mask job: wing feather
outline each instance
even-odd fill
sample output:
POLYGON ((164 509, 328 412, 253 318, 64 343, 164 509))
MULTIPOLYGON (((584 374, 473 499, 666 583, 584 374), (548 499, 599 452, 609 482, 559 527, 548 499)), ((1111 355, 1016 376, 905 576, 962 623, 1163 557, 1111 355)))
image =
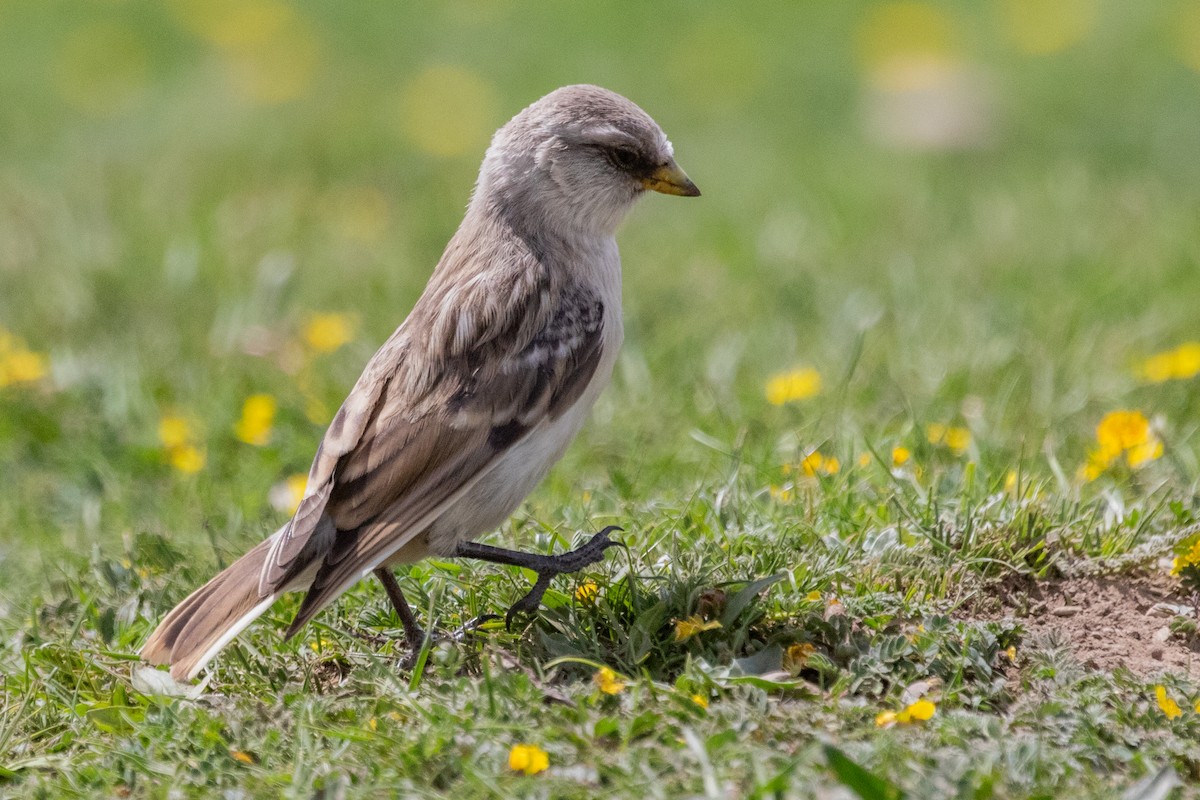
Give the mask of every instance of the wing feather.
POLYGON ((517 236, 480 237, 460 230, 412 313, 370 361, 326 432, 311 468, 306 493, 291 521, 275 536, 260 578, 260 592, 273 593, 319 560, 322 564, 291 630, 298 627, 344 589, 427 528, 446 506, 459 498, 507 451, 545 420, 555 418, 579 399, 594 375, 602 352, 604 307, 595 293, 562 283, 561 274, 547 268, 517 236), (502 243, 496 252, 483 255, 477 248, 480 240, 502 243), (487 260, 503 262, 505 267, 464 274, 487 260))
POLYGON ((508 450, 543 422, 554 419, 577 401, 593 378, 601 358, 603 338, 603 305, 593 297, 579 297, 563 308, 522 349, 483 368, 463 363, 447 373, 450 377, 433 393, 441 399, 427 413, 413 420, 402 413, 386 413, 395 404, 426 405, 401 393, 381 392, 376 412, 365 426, 359 444, 341 458, 325 509, 339 530, 288 632, 294 632, 329 602, 427 527, 445 505, 458 499, 508 450))

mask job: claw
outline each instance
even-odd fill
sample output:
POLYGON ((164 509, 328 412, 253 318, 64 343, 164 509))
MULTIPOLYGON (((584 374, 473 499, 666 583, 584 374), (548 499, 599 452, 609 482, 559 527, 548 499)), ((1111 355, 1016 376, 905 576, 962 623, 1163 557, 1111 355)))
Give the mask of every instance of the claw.
POLYGON ((553 556, 520 552, 471 542, 460 542, 455 549, 455 556, 476 559, 529 569, 537 573, 538 578, 531 590, 511 607, 505 615, 506 627, 511 630, 515 618, 521 613, 530 614, 536 611, 552 579, 560 574, 577 572, 585 567, 603 560, 607 549, 614 546, 624 546, 623 542, 610 540, 611 533, 625 530, 619 526, 611 525, 606 527, 577 549, 553 556))
POLYGON ((539 574, 536 582, 529 592, 511 606, 505 616, 506 630, 512 631, 513 619, 519 614, 533 615, 540 605, 542 599, 552 580, 559 573, 555 572, 544 572, 539 574))
POLYGON ((505 616, 506 629, 511 631, 514 619, 522 614, 531 616, 535 614, 553 578, 560 574, 576 572, 587 566, 602 561, 608 548, 624 544, 610 539, 611 533, 625 530, 619 526, 611 525, 604 528, 583 545, 576 549, 551 558, 551 565, 538 572, 537 580, 529 592, 511 606, 505 616))

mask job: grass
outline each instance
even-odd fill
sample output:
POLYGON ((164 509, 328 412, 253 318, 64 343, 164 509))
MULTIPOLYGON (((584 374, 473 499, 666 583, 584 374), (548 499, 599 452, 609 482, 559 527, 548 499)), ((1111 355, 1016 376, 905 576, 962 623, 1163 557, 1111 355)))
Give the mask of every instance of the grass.
MULTIPOLYGON (((1177 610, 1196 603, 1163 564, 1200 512, 1196 379, 1148 383, 1137 376, 1143 358, 1198 338, 1200 127, 1187 5, 1081 3, 1083 23, 1051 14, 1034 28, 1063 36, 1048 55, 1006 13, 1024 4, 754 4, 734 9, 665 2, 647 10, 456 2, 431 12, 256 4, 246 19, 184 1, 53 8, 17 1, 0 10, 0 325, 47 358, 48 375, 0 389, 0 797, 490 797, 1114 797, 1165 769, 1185 782, 1200 779, 1196 671, 1167 660, 1159 670, 1090 664, 1070 632, 1030 634, 1027 612, 1043 594, 1099 573, 1158 589, 1177 610), (703 199, 647 198, 623 230, 627 341, 613 384, 563 463, 490 542, 550 553, 607 524, 622 525, 625 545, 584 575, 557 579, 540 618, 512 633, 493 627, 463 646, 435 646, 415 671, 399 668, 398 623, 377 586, 359 585, 289 643, 279 638, 299 598, 282 601, 230 648, 191 697, 164 697, 137 668, 136 648, 170 606, 287 518, 268 498, 289 475, 305 471, 327 419, 372 353, 410 308, 459 218, 489 133, 523 105, 558 85, 587 79, 627 93, 660 119, 703 199), (1164 450, 1136 469, 1120 459, 1092 481, 1082 475, 1104 415, 1120 408, 1143 412, 1164 450), (916 81, 947 139, 916 141, 892 103, 908 59, 941 66, 916 81), (164 414, 182 414, 206 462, 194 475, 173 468, 156 431, 164 414), (351 342, 323 355, 299 343, 316 312, 346 313, 355 325, 351 342), (278 400, 268 445, 251 446, 233 434, 246 398, 258 392, 278 400), (804 365, 823 376, 817 395, 775 407, 763 394, 770 375, 804 365), (527 776, 507 766, 518 743, 546 751, 549 769, 527 776), (930 720, 877 725, 924 696, 937 706, 930 720), (839 467, 807 476, 801 464, 815 450, 839 467), (718 626, 679 641, 677 623, 695 618, 718 626), (928 426, 961 427, 970 438, 952 447, 928 426), (594 678, 604 666, 626 685, 609 695, 594 678), (1182 710, 1172 719, 1155 699, 1159 684, 1182 710)), ((513 569, 426 560, 400 575, 416 606, 444 629, 508 607, 530 580, 513 569)), ((1182 613, 1163 647, 1186 654, 1198 644, 1182 613)))

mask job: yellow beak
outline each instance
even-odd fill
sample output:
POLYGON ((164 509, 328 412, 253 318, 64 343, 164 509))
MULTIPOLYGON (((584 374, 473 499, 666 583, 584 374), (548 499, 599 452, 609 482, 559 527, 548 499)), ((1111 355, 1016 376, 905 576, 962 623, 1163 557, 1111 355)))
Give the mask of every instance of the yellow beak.
POLYGON ((642 185, 649 190, 671 195, 693 197, 702 194, 698 188, 675 162, 673 160, 657 168, 648 176, 642 179, 642 185))

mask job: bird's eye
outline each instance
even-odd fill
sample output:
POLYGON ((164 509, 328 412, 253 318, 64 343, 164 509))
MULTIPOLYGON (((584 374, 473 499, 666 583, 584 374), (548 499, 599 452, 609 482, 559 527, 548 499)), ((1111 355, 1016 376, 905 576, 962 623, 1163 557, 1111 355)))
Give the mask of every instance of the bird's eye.
POLYGON ((610 161, 618 168, 627 171, 631 171, 639 164, 640 158, 637 152, 631 148, 625 147, 617 147, 611 149, 609 152, 610 161))

